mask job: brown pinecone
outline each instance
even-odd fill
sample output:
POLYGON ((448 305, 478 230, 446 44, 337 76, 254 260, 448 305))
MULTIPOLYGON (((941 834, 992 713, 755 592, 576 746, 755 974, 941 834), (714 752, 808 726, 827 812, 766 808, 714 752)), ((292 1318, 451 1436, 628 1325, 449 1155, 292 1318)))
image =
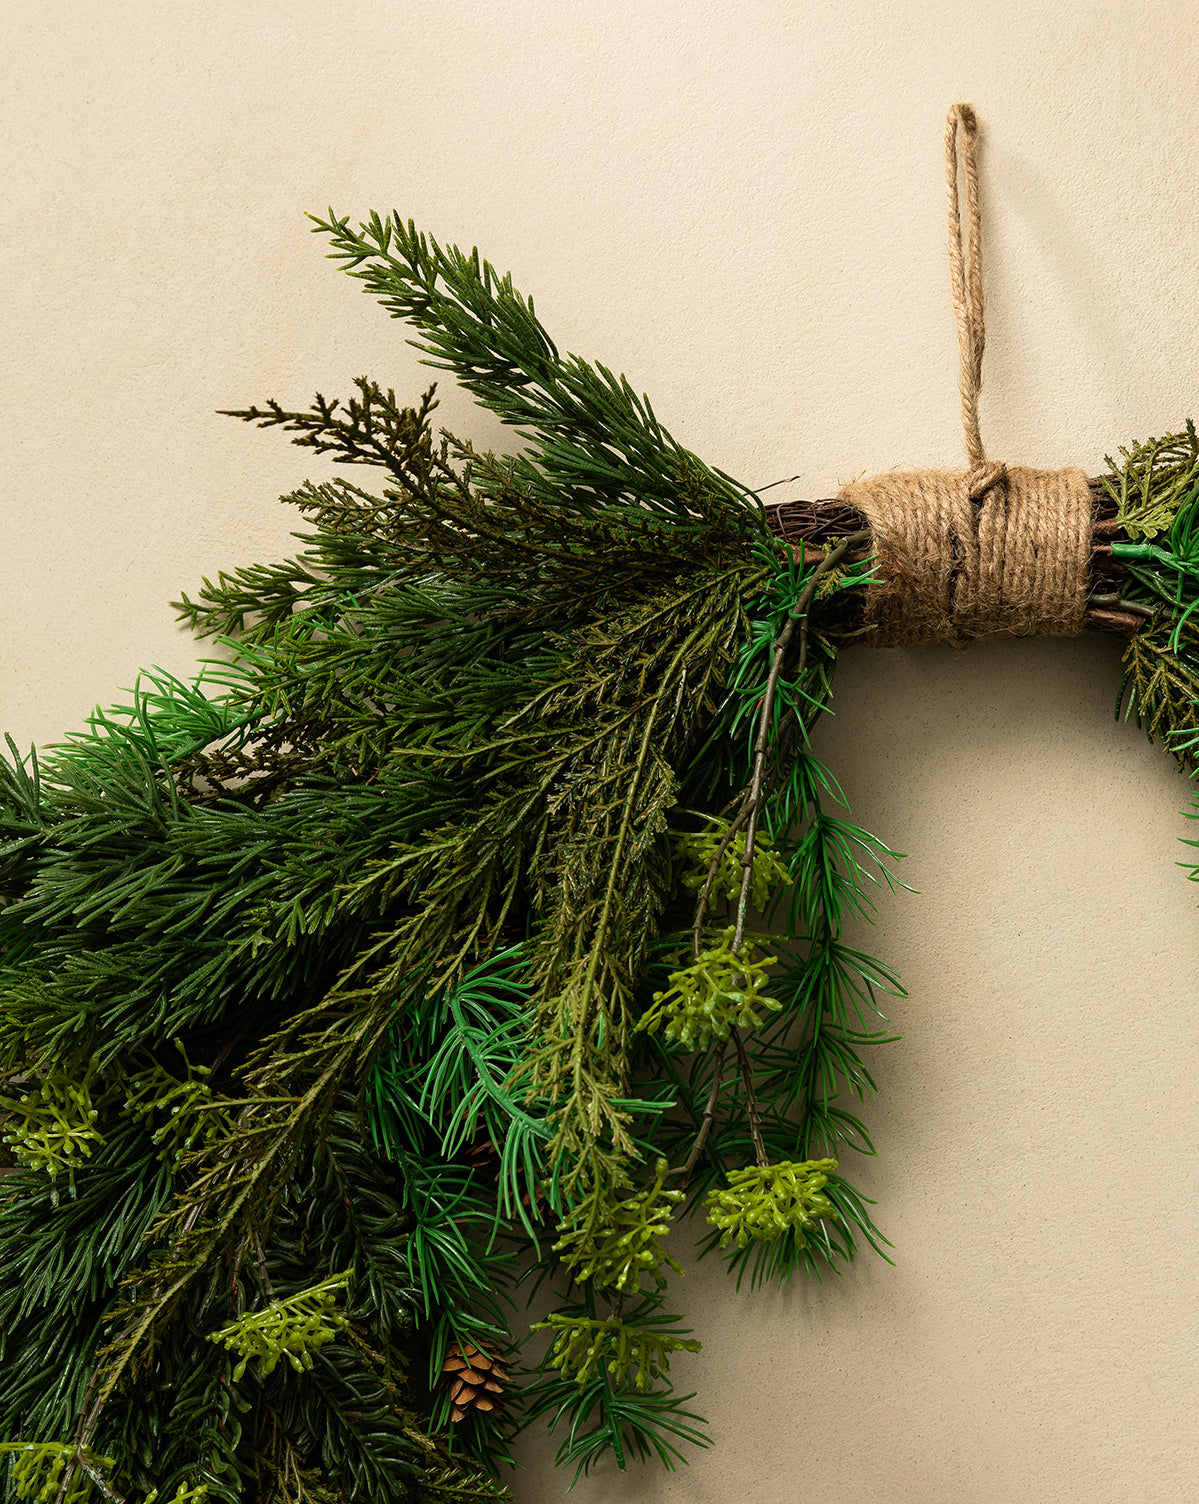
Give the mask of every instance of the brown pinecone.
MULTIPOLYGON (((487 1134, 480 1118, 476 1118, 475 1138, 463 1149, 463 1156, 470 1168, 498 1183, 500 1178, 501 1155, 498 1148, 487 1134)), ((535 1189, 535 1205, 527 1190, 521 1193, 521 1200, 530 1217, 544 1218, 546 1197, 538 1185, 535 1189)))
POLYGON ((464 1157, 471 1168, 498 1181, 499 1176, 500 1156, 495 1144, 481 1127, 476 1127, 476 1137, 465 1147, 464 1157))
POLYGON ((473 1411, 492 1412, 497 1410, 507 1380, 506 1361, 495 1351, 481 1349, 470 1343, 459 1345, 457 1341, 451 1341, 443 1365, 443 1378, 449 1388, 452 1406, 451 1419, 457 1424, 473 1411))

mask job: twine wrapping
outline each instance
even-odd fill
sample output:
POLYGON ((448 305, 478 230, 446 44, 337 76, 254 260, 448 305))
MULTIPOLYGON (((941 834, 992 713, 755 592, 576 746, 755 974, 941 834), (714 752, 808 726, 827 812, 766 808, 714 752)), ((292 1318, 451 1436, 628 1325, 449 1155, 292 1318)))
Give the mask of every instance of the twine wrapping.
POLYGON ((949 112, 945 136, 951 281, 959 344, 962 415, 969 469, 961 473, 932 470, 882 474, 844 486, 838 499, 862 513, 873 533, 881 583, 865 591, 866 642, 879 647, 941 642, 963 647, 980 638, 1078 635, 1083 631, 1091 552, 1092 500, 1085 472, 1075 468, 1047 471, 987 462, 981 438, 978 412, 985 338, 979 186, 976 151, 977 119, 971 106, 957 103, 949 112), (959 176, 964 177, 967 223, 964 239, 959 197, 959 176))
POLYGON ((982 493, 981 506, 971 497, 973 472, 924 471, 881 474, 843 488, 839 498, 862 513, 873 533, 880 584, 865 591, 865 620, 873 629, 861 641, 882 647, 944 642, 961 648, 980 638, 1078 635, 1083 632, 1091 549, 1092 499, 1085 471, 1075 468, 1051 471, 1011 466, 982 493))

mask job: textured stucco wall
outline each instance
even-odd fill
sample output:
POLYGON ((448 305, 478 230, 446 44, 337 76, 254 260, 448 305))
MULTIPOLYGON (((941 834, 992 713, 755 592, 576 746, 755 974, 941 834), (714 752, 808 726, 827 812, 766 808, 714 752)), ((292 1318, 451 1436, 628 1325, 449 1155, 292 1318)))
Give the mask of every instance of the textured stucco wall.
MULTIPOLYGON (((1192 410, 1198 361, 1196 4, 778 0, 281 0, 269 6, 225 0, 8 0, 0 16, 5 207, 2 222, 4 500, 0 518, 0 720, 23 743, 55 737, 149 662, 183 671, 194 659, 165 602, 220 566, 283 552, 292 522, 274 498, 321 466, 284 442, 212 415, 216 407, 342 391, 364 370, 415 394, 428 379, 395 325, 326 263, 301 211, 398 209, 441 238, 476 244, 528 292, 559 343, 624 370, 683 441, 754 486, 799 473, 796 494, 819 495, 862 470, 960 460, 955 341, 948 299, 940 137, 949 101, 971 99, 982 118, 990 340, 982 431, 993 456, 1097 469, 1117 444, 1177 425, 1192 410)), ((1195 1498, 1196 1026, 1191 1005, 1197 893, 1179 872, 1186 784, 1133 728, 1112 725, 1119 646, 1089 639, 848 657, 820 742, 865 824, 904 852, 912 894, 884 899, 872 942, 911 990, 892 1015, 906 1039, 877 1056, 881 1099, 869 1112, 880 1156, 862 1175, 895 1246, 896 1268, 868 1259, 831 1286, 736 1297, 717 1266, 693 1268, 680 1292, 706 1343, 676 1374, 711 1418, 719 1445, 678 1475, 594 1476, 573 1497, 610 1503, 839 1500, 843 1504, 1186 1504, 1195 1498)), ((564 1497, 543 1445, 530 1443, 516 1494, 526 1504, 564 1497)), ((445 421, 487 443, 499 432, 447 388, 445 421)))

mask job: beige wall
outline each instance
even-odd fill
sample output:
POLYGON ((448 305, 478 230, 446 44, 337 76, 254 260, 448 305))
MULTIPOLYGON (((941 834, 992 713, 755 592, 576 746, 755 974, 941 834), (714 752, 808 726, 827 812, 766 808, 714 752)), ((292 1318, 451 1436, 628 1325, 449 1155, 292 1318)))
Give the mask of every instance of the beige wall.
MULTIPOLYGON (((208 571, 283 551, 291 522, 274 497, 320 467, 281 440, 212 416, 216 407, 342 391, 364 370, 415 394, 426 378, 394 325, 326 263, 301 211, 390 209, 511 269, 561 344, 624 369, 683 441, 755 486, 800 472, 797 494, 818 495, 864 469, 959 461, 956 353, 947 289, 940 134, 950 100, 971 99, 983 117, 990 340, 982 429, 994 456, 1096 469, 1117 444, 1177 425, 1193 410, 1198 361, 1196 4, 782 0, 276 0, 8 0, 0 20, 4 169, 4 501, 0 524, 0 720, 24 742, 55 737, 149 662, 184 670, 194 658, 164 602, 208 571)), ((1196 1129, 1195 896, 1177 866, 1187 786, 1133 728, 1112 725, 1118 647, 1091 639, 847 658, 822 746, 869 827, 910 855, 904 873, 921 894, 885 900, 873 942, 912 991, 893 1015, 906 1040, 877 1056, 882 1097, 869 1113, 881 1155, 864 1173, 898 1263, 867 1260, 833 1286, 737 1298, 717 1267, 693 1269, 682 1292, 706 1345, 676 1371, 712 1419, 719 1446, 676 1477, 599 1475, 575 1491, 577 1500, 861 1504, 1182 1504, 1195 1498, 1196 1129)), ((521 1504, 562 1498, 542 1445, 529 1445, 521 1504)), ((496 430, 448 391, 446 421, 489 442, 496 430)))

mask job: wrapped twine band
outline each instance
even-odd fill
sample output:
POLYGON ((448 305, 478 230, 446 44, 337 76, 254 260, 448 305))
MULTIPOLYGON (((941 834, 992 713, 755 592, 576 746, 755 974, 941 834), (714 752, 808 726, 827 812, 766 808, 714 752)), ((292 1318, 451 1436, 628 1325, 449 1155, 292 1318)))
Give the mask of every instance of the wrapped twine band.
POLYGON ((876 629, 861 640, 879 648, 941 642, 961 647, 976 639, 1018 636, 1073 636, 1083 632, 1091 560, 1092 498, 1086 473, 1076 468, 1052 471, 1002 465, 986 467, 985 473, 930 470, 878 475, 842 488, 839 499, 862 513, 873 534, 881 583, 865 591, 865 621, 876 629))
POLYGON ((873 534, 880 582, 865 593, 866 644, 882 647, 944 642, 961 648, 978 639, 1033 635, 1070 636, 1083 632, 1090 570, 1093 502, 1086 475, 1078 468, 1049 471, 987 462, 977 419, 985 336, 975 114, 969 105, 957 104, 950 109, 945 136, 952 286, 961 361, 961 397, 969 470, 958 472, 935 470, 884 473, 846 485, 837 499, 863 514, 873 534), (959 131, 969 223, 965 245, 959 202, 959 131))

